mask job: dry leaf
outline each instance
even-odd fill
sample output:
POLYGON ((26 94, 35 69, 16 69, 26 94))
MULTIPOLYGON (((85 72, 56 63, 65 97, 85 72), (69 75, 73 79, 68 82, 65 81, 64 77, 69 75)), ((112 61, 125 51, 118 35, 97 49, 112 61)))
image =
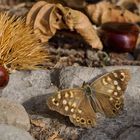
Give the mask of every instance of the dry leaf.
POLYGON ((95 30, 86 15, 79 11, 71 9, 72 8, 65 7, 60 4, 52 4, 46 3, 44 6, 44 3, 43 3, 37 2, 32 8, 29 12, 27 16, 27 20, 26 23, 29 24, 33 23, 34 32, 36 33, 41 40, 42 42, 46 42, 55 34, 57 30, 64 29, 66 28, 72 30, 70 31, 76 30, 85 40, 88 44, 92 46, 92 48, 101 49, 103 48, 102 44, 95 30), (38 7, 37 5, 39 3, 38 7), (41 3, 42 4, 42 8, 41 5, 41 3))
POLYGON ((120 0, 115 4, 123 8, 125 8, 133 12, 135 12, 139 14, 140 16, 140 0, 120 0))
POLYGON ((90 4, 86 6, 86 11, 89 16, 94 23, 98 24, 102 24, 106 22, 113 22, 111 21, 118 22, 131 22, 133 23, 140 22, 140 16, 137 15, 127 10, 121 9, 119 8, 121 7, 118 7, 108 2, 104 1, 102 2, 100 2, 96 4, 90 4))
POLYGON ((62 17, 60 13, 59 15, 59 9, 54 5, 56 4, 50 4, 45 2, 39 1, 41 2, 36 3, 31 9, 28 14, 26 20, 26 24, 32 24, 33 26, 34 32, 38 35, 42 42, 47 42, 56 32, 58 30, 65 28, 65 26, 62 20, 62 17))
POLYGON ((97 37, 97 33, 96 31, 93 27, 91 23, 87 17, 86 15, 79 11, 75 10, 72 9, 67 7, 63 7, 63 6, 59 4, 59 5, 56 6, 60 8, 63 14, 63 18, 66 24, 71 31, 76 30, 77 32, 78 33, 83 37, 88 44, 92 46, 92 48, 101 49, 103 48, 102 44, 98 36, 97 37))
POLYGON ((31 124, 35 125, 36 127, 40 127, 44 129, 45 129, 45 122, 44 124, 43 120, 39 119, 31 119, 30 122, 31 120, 31 124))
POLYGON ((59 133, 58 132, 54 132, 54 133, 50 138, 49 136, 48 140, 63 140, 59 135, 59 133))
POLYGON ((29 25, 30 24, 31 25, 32 24, 33 25, 36 17, 38 13, 42 7, 43 6, 47 3, 45 1, 41 1, 37 3, 33 5, 33 6, 30 10, 30 11, 27 16, 26 20, 26 24, 29 25))

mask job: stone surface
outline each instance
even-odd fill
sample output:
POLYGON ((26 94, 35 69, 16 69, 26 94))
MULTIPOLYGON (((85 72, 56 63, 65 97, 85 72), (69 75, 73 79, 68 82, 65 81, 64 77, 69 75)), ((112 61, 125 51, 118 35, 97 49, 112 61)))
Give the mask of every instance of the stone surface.
POLYGON ((50 72, 48 71, 34 71, 18 72, 18 71, 13 74, 10 75, 10 80, 8 86, 2 92, 2 96, 5 97, 6 97, 12 100, 17 101, 21 103, 22 103, 30 99, 30 98, 42 95, 44 95, 49 92, 55 90, 55 87, 53 86, 51 86, 50 72))
POLYGON ((9 98, 13 100, 16 100, 23 104, 29 113, 36 117, 41 116, 43 121, 46 125, 46 131, 44 132, 46 137, 50 135, 54 132, 59 131, 63 139, 68 139, 70 138, 74 140, 94 140, 92 139, 99 140, 113 140, 126 139, 135 138, 139 137, 140 129, 140 79, 139 81, 140 73, 140 67, 136 66, 123 66, 119 67, 117 66, 115 67, 92 68, 80 67, 67 67, 61 70, 45 71, 22 72, 18 72, 11 75, 10 82, 8 86, 2 91, 2 96, 9 98), (49 110, 46 105, 46 100, 52 93, 58 89, 71 88, 77 86, 81 86, 85 82, 90 82, 94 80, 94 78, 108 71, 111 71, 119 68, 126 68, 130 69, 132 77, 128 85, 125 95, 125 103, 124 110, 121 115, 111 119, 102 117, 98 122, 95 128, 88 129, 84 129, 76 127, 72 124, 70 122, 68 118, 57 113, 49 110))
POLYGON ((17 128, 13 126, 2 124, 0 124, 0 140, 34 140, 31 135, 27 132, 21 129, 17 128))
POLYGON ((29 117, 23 106, 18 103, 17 103, 5 98, 0 98, 0 124, 6 124, 13 125, 26 130, 28 131, 30 128, 30 122, 29 117))

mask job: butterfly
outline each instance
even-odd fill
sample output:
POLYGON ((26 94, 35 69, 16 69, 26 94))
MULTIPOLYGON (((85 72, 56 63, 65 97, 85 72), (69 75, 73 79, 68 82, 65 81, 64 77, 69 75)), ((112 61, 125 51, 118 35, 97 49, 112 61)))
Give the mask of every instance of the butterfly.
POLYGON ((47 99, 47 104, 49 108, 50 109, 58 112, 63 115, 68 116, 71 122, 76 126, 88 128, 94 127, 96 124, 96 113, 103 113, 108 117, 114 117, 123 109, 124 101, 124 94, 127 87, 128 82, 130 79, 130 74, 129 70, 125 69, 118 69, 107 73, 98 78, 90 84, 86 84, 81 87, 74 88, 61 90, 56 93, 55 93, 47 99))

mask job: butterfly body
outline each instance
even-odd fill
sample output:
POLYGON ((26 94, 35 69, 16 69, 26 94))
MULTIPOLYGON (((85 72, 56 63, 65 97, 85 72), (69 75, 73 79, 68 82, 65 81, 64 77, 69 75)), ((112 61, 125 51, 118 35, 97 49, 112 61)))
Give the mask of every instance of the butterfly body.
POLYGON ((77 88, 67 89, 61 90, 56 93, 50 97, 47 101, 47 104, 50 109, 58 112, 62 114, 62 115, 69 116, 70 119, 73 124, 77 126, 89 128, 95 126, 96 122, 96 113, 99 112, 103 114, 103 113, 108 117, 113 117, 117 115, 123 107, 124 102, 124 98, 123 96, 126 89, 127 84, 130 78, 130 73, 128 70, 124 69, 119 69, 121 70, 116 70, 103 75, 96 80, 90 84, 86 84, 81 87, 77 88))

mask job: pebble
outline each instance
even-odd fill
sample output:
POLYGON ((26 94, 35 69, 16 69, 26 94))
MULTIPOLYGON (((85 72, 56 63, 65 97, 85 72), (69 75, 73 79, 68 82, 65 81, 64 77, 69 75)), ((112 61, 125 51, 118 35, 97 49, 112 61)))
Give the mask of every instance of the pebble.
POLYGON ((4 124, 0 124, 0 140, 34 140, 34 139, 29 133, 22 129, 17 128, 13 126, 4 124))
POLYGON ((6 98, 0 98, 0 124, 7 124, 15 126, 23 129, 27 131, 30 129, 30 122, 29 117, 26 111, 22 105, 13 101, 10 100, 6 98))

